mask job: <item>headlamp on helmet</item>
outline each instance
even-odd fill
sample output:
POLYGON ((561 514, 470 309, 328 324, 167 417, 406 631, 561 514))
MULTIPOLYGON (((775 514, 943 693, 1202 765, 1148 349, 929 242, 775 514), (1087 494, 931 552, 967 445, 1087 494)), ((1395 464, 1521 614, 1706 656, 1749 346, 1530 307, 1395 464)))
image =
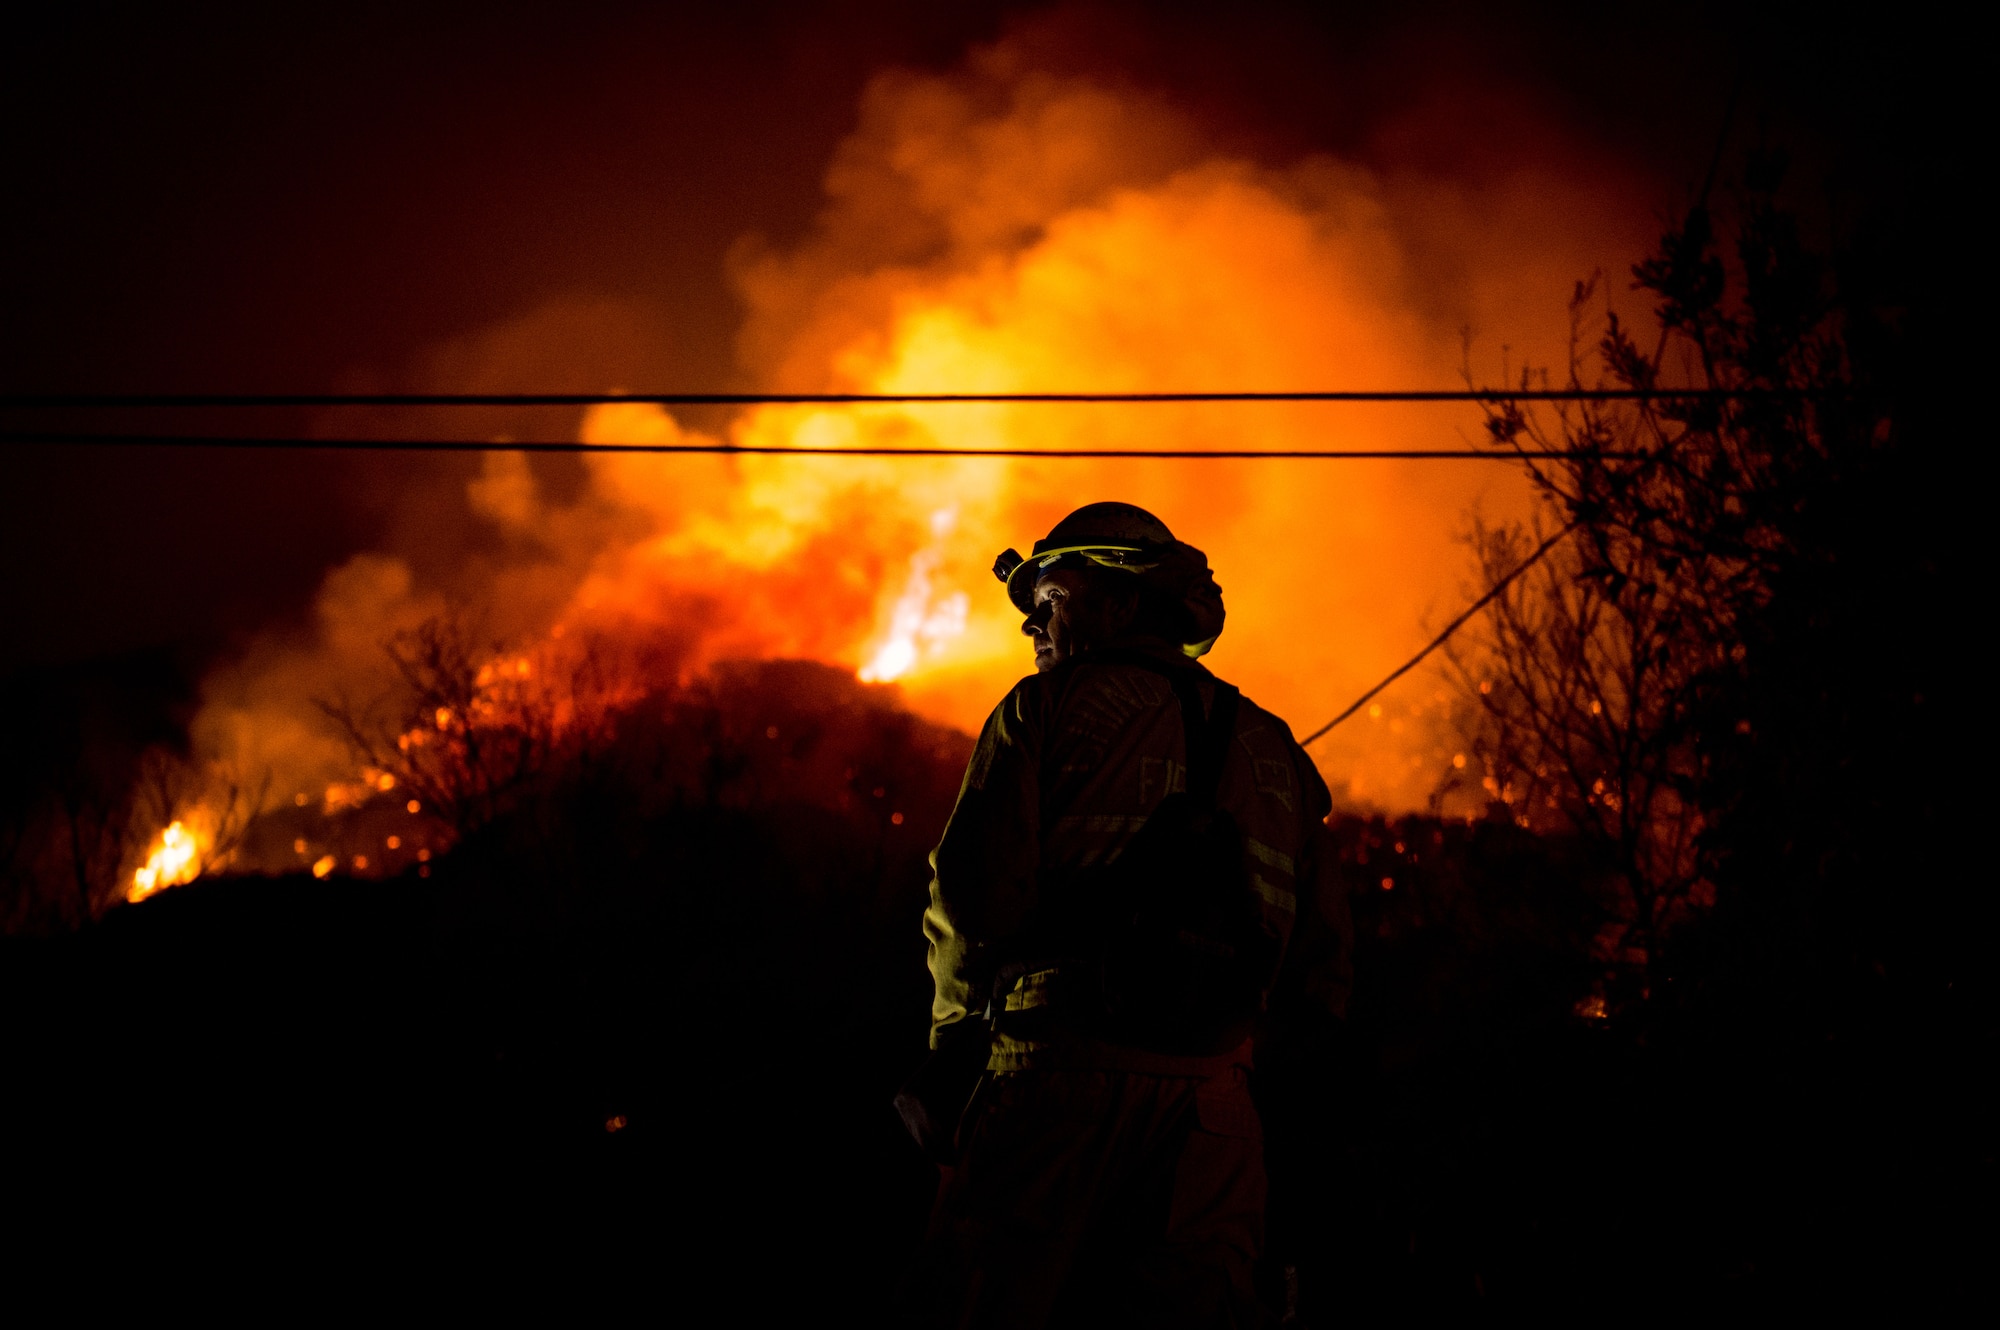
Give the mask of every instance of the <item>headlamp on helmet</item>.
POLYGON ((1223 616, 1221 596, 1201 552, 1177 540, 1159 519, 1132 504, 1105 502, 1084 506, 1060 521, 1026 558, 1010 547, 995 559, 993 573, 1004 585, 1011 603, 1024 614, 1032 613, 1035 581, 1043 571, 1062 566, 1079 567, 1090 565, 1118 570, 1146 578, 1149 586, 1183 605, 1189 615, 1191 638, 1181 645, 1190 657, 1205 654, 1221 630, 1223 616))

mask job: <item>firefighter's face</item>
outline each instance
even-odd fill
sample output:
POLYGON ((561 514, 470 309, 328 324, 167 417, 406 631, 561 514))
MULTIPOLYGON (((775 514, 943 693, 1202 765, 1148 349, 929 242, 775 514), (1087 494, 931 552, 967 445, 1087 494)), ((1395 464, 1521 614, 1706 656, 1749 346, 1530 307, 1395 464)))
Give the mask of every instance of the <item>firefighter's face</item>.
POLYGON ((1131 624, 1136 610, 1135 598, 1108 596, 1094 578, 1078 570, 1056 569, 1042 574, 1036 583, 1033 608, 1021 629, 1033 642, 1037 671, 1045 671, 1074 655, 1110 641, 1131 624))

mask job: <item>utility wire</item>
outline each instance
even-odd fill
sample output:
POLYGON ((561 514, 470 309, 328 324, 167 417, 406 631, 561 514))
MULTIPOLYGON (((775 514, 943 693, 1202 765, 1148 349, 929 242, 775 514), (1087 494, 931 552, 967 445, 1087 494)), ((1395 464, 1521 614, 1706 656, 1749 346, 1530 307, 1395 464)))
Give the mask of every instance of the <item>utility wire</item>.
MULTIPOLYGON (((1358 710, 1447 641, 1461 627, 1573 531, 1581 519, 1574 519, 1547 539, 1522 562, 1448 625, 1434 640, 1327 723, 1301 742, 1301 746, 1309 745, 1355 714, 1358 710)), ((1741 79, 1740 68, 1726 100, 1719 135, 1696 207, 1705 207, 1718 173, 1734 116, 1741 79)), ((1653 396, 1642 392, 1578 392, 1570 393, 1494 394, 1482 400, 1496 401, 1559 400, 1628 400, 1653 396)), ((1663 398, 1712 400, 1780 395, 1766 390, 1755 392, 1712 390, 1658 394, 1663 398)), ((1564 456, 1560 450, 1541 453, 1516 452, 1517 460, 1564 456)), ((1631 456, 1636 454, 1605 452, 1600 456, 1631 456)))
MULTIPOLYGON (((37 431, 0 431, 0 445, 54 444, 69 447, 195 447, 268 451, 308 450, 479 453, 507 452, 584 454, 601 453, 720 455, 1017 458, 1071 459, 1290 460, 1430 460, 1518 462, 1524 459, 1518 451, 1466 449, 1248 449, 966 448, 911 446, 781 446, 679 443, 586 442, 569 440, 425 440, 421 439, 111 433, 98 434, 37 431)), ((1640 454, 1600 450, 1559 450, 1527 454, 1528 459, 1636 456, 1640 454)))
MULTIPOLYGON (((785 447, 679 444, 587 443, 575 441, 502 441, 362 439, 318 439, 278 437, 0 432, 0 444, 58 444, 84 447, 177 446, 272 450, 330 449, 347 451, 589 453, 848 456, 981 457, 1068 459, 1253 460, 1463 460, 1516 462, 1541 458, 1636 456, 1640 454, 1608 450, 1552 450, 1534 453, 1469 450, 1173 450, 874 447, 785 447)), ((1574 521, 1543 542, 1527 559, 1457 617, 1433 641, 1302 742, 1304 747, 1324 736, 1427 657, 1575 528, 1574 521)))
MULTIPOLYGON (((636 403, 670 406, 1000 404, 1130 404, 1304 402, 1347 403, 1477 403, 1735 400, 1800 394, 1781 389, 1631 389, 1274 391, 1261 392, 945 393, 405 394, 0 394, 3 410, 405 407, 569 407, 636 403)), ((0 443, 106 447, 207 447, 255 450, 682 454, 1227 460, 1448 460, 1521 461, 1541 458, 1637 456, 1618 450, 1550 450, 1534 453, 1475 450, 1210 449, 1176 450, 760 446, 578 442, 315 438, 272 436, 61 433, 0 431, 0 443)), ((1431 642, 1304 740, 1302 746, 1318 741, 1431 654, 1576 528, 1573 519, 1452 621, 1431 642)))
POLYGON ((1311 744, 1353 715, 1395 681, 1420 663, 1450 638, 1454 633, 1550 551, 1576 528, 1578 521, 1574 520, 1546 539, 1516 567, 1458 616, 1433 640, 1402 665, 1362 695, 1338 715, 1300 742, 1302 747, 1311 744))
MULTIPOLYGON (((523 441, 371 439, 317 439, 287 436, 218 436, 13 432, 0 432, 0 444, 56 444, 81 447, 207 447, 278 451, 307 450, 426 452, 621 453, 654 454, 1045 458, 1049 459, 1272 460, 1464 460, 1516 462, 1545 458, 1626 457, 1641 454, 1610 450, 1550 450, 1542 452, 1463 450, 1171 450, 761 446, 523 441)), ((1574 529, 1574 520, 1544 542, 1518 566, 1458 616, 1429 644, 1303 741, 1301 747, 1316 742, 1426 658, 1574 529)))
POLYGON ((1164 392, 809 393, 326 394, 0 394, 0 410, 411 407, 568 407, 640 403, 667 406, 1006 404, 1130 404, 1304 402, 1341 403, 1444 403, 1684 401, 1803 395, 1784 389, 1651 388, 1507 390, 1207 391, 1164 392))
MULTIPOLYGON (((1577 527, 1581 519, 1575 518, 1547 539, 1520 564, 1448 625, 1433 641, 1301 743, 1302 748, 1324 736, 1428 656, 1577 527)), ((1742 79, 1740 63, 1726 99, 1717 139, 1696 207, 1705 208, 1718 174, 1734 120, 1742 79)), ((1580 392, 1571 394, 1494 394, 1489 401, 1570 400, 1628 400, 1649 396, 1641 392, 1621 393, 1580 392)), ((1768 390, 1751 391, 1708 390, 1660 395, 1678 400, 1771 397, 1782 395, 1768 390)), ((1560 450, 1533 454, 1522 451, 1515 455, 1522 461, 1539 456, 1562 457, 1560 450)), ((1661 328, 1661 349, 1652 359, 1656 369, 1666 344, 1667 328, 1661 328)), ((1625 453, 1604 453, 1603 456, 1631 456, 1625 453)))

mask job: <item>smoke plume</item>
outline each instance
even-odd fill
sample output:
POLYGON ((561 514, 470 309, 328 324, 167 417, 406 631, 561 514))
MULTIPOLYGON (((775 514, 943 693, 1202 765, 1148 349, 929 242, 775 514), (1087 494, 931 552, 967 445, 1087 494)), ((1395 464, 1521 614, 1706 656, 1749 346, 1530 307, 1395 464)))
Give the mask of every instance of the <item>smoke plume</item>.
MULTIPOLYGON (((686 678, 728 658, 816 657, 896 689, 920 715, 970 730, 1030 662, 1015 614, 988 570, 998 549, 1027 546, 1072 507, 1112 497, 1146 506, 1210 556, 1229 603, 1228 628, 1207 662, 1305 733, 1401 661, 1463 602, 1465 515, 1521 516, 1531 501, 1523 480, 1504 465, 1404 462, 1258 462, 587 455, 569 471, 494 452, 471 479, 413 485, 392 545, 328 573, 311 624, 269 634, 209 680, 195 738, 204 758, 236 771, 268 770, 284 798, 353 779, 354 761, 317 704, 396 688, 384 640, 442 613, 461 617, 510 651, 532 653, 560 642, 672 644, 637 658, 686 678)), ((1224 390, 1459 386, 1468 364, 1488 383, 1526 363, 1564 364, 1570 283, 1635 254, 1647 228, 1613 187, 1551 145, 1468 174, 1315 156, 1273 165, 1224 155, 1169 99, 1087 76, 1050 73, 1004 42, 947 75, 886 72, 868 87, 855 128, 826 170, 824 211, 805 236, 742 239, 727 260, 746 309, 737 352, 748 383, 778 391, 1224 390)), ((596 408, 568 424, 586 442, 721 442, 760 446, 1432 448, 1464 446, 1479 427, 1474 408, 1306 405, 767 407, 707 420, 637 403, 596 408)), ((1392 810, 1421 806, 1453 758, 1438 676, 1418 673, 1314 749, 1338 798, 1392 810)), ((642 363, 649 333, 572 303, 441 351, 435 384, 536 389, 537 346, 560 375, 569 348, 627 333, 608 359, 631 379, 588 388, 642 388, 671 378, 671 366, 642 363)))

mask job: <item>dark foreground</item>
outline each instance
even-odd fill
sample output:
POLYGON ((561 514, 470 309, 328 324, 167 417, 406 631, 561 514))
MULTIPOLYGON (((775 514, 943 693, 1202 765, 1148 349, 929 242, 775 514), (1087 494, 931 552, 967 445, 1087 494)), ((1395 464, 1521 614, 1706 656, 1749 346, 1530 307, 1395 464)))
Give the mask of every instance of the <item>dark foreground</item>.
MULTIPOLYGON (((281 1284, 288 1303, 376 1295, 498 1305, 539 1294, 669 1313, 721 1305, 744 1325, 885 1305, 919 1240, 934 1179, 887 1107, 893 1088, 922 1052, 928 992, 921 943, 922 846, 859 838, 850 822, 784 832, 767 813, 710 809, 659 829, 670 878, 639 875, 558 907, 449 859, 430 881, 225 880, 174 890, 73 937, 5 944, 5 1084, 15 1287, 89 1273, 81 1287, 191 1292, 218 1305, 281 1284)), ((1991 1301, 1993 1048, 1954 1000, 1864 1012, 1833 1039, 1688 1015, 1586 1018, 1588 908, 1563 883, 1561 857, 1509 828, 1343 823, 1360 924, 1359 990, 1334 1070, 1335 1103, 1302 1123, 1290 1104, 1273 1103, 1274 1239, 1296 1267, 1306 1324, 1573 1310, 1627 1321, 1664 1308, 1712 1311, 1991 1301), (1391 858, 1398 838, 1429 853, 1391 858)))

